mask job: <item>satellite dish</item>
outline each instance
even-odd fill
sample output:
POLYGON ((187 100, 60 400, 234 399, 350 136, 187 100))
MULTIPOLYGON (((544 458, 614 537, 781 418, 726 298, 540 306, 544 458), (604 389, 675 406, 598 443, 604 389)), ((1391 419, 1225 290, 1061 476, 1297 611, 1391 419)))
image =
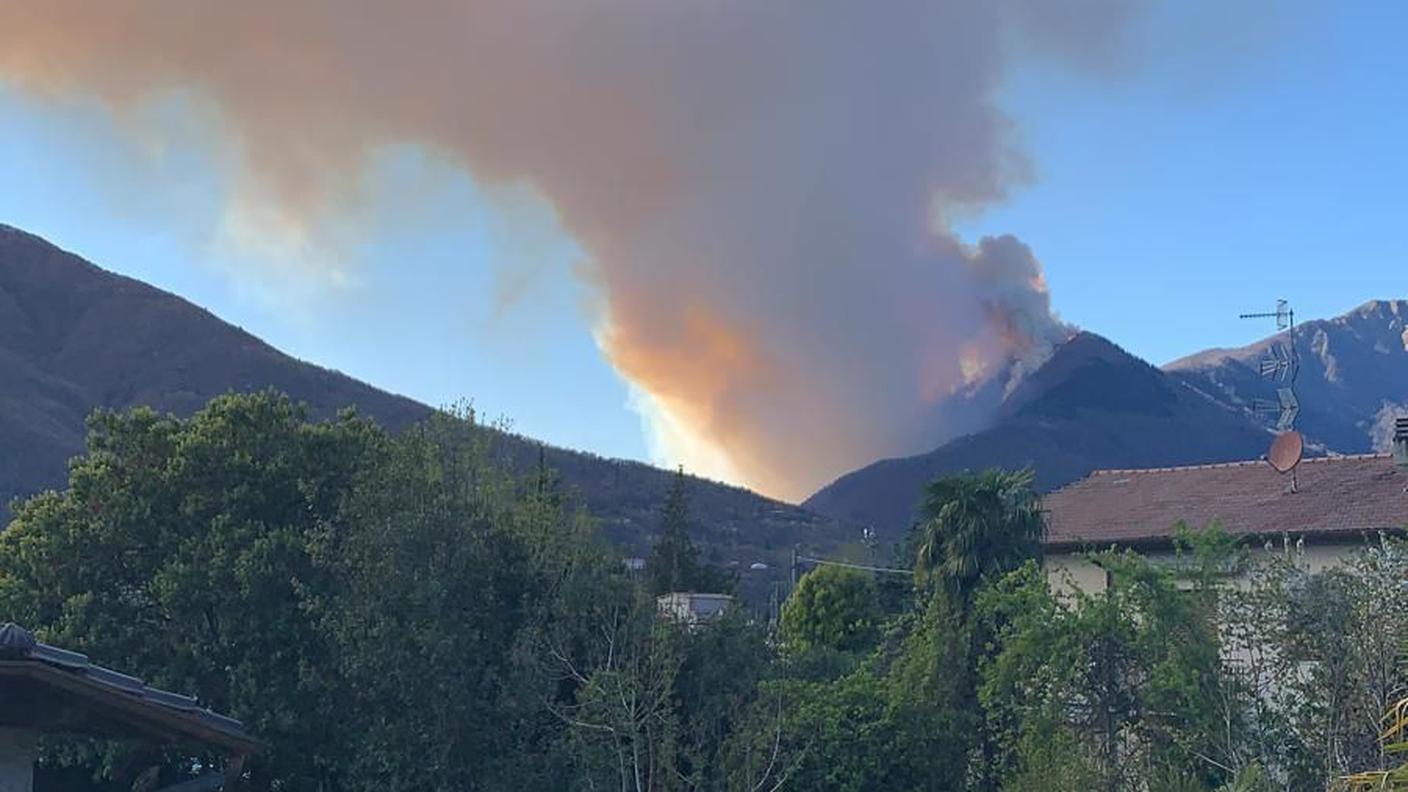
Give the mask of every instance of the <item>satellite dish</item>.
POLYGON ((1304 449, 1304 442, 1300 432, 1289 430, 1279 434, 1273 442, 1267 456, 1268 463, 1281 474, 1290 473, 1301 461, 1304 449))

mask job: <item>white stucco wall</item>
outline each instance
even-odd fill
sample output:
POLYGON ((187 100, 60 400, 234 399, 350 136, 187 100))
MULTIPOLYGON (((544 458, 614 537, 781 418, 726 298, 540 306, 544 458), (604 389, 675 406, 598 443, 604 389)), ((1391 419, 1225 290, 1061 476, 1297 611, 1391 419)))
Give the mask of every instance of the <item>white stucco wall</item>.
POLYGON ((33 768, 36 756, 38 733, 33 731, 17 729, 0 728, 0 792, 33 792, 33 768))
POLYGON ((1049 586, 1058 594, 1069 594, 1076 590, 1091 594, 1102 592, 1106 586, 1106 572, 1082 554, 1074 553, 1048 554, 1042 562, 1049 586))
MULTIPOLYGON (((1276 540, 1268 551, 1264 543, 1253 543, 1248 548, 1252 564, 1271 555, 1280 556, 1289 553, 1300 567, 1310 573, 1318 573, 1328 568, 1340 565, 1363 548, 1365 544, 1353 542, 1328 544, 1303 542, 1298 547, 1293 540, 1288 547, 1280 540, 1276 540)), ((1068 592, 1075 588, 1087 593, 1098 593, 1104 590, 1106 585, 1105 571, 1092 562, 1082 553, 1054 553, 1047 556, 1042 564, 1049 583, 1056 592, 1068 592)), ((1171 551, 1143 552, 1144 557, 1155 563, 1175 563, 1176 555, 1171 551)), ((1244 581, 1231 581, 1235 585, 1244 581)))

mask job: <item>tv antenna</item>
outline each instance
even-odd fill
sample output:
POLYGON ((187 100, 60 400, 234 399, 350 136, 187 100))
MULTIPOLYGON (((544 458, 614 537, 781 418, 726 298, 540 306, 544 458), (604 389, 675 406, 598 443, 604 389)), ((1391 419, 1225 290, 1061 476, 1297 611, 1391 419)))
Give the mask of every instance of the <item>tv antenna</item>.
POLYGON ((1282 474, 1292 473, 1291 492, 1296 491, 1295 470, 1304 455, 1304 438, 1295 428, 1300 406, 1295 386, 1299 370, 1299 355, 1296 343, 1294 311, 1286 299, 1278 299, 1274 311, 1240 314, 1241 319, 1275 319, 1277 331, 1285 331, 1285 341, 1273 340, 1268 349, 1268 356, 1258 363, 1259 374, 1276 385, 1276 400, 1253 399, 1252 411, 1274 416, 1277 435, 1265 457, 1272 467, 1282 474))

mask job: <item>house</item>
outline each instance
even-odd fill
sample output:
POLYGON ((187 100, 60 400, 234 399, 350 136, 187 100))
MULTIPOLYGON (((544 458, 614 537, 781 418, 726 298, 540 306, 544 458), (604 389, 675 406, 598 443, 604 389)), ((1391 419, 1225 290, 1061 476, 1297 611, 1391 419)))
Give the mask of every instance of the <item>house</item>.
POLYGON ((180 785, 183 790, 214 790, 239 773, 246 759, 261 749, 260 743, 247 734, 239 721, 202 708, 194 698, 145 686, 140 679, 90 663, 88 656, 40 643, 28 631, 9 623, 0 625, 0 792, 31 792, 38 737, 52 733, 70 733, 123 740, 137 740, 190 747, 226 757, 226 769, 180 785))
POLYGON ((716 593, 676 592, 660 595, 657 599, 657 608, 661 615, 692 626, 717 619, 731 606, 733 599, 731 595, 716 593))
POLYGON ((1104 590, 1106 572, 1087 558, 1088 551, 1115 548, 1133 548, 1156 560, 1173 556, 1172 537, 1178 522, 1199 528, 1216 521, 1229 534, 1243 539, 1252 552, 1296 552, 1300 564, 1313 572, 1331 566, 1381 534, 1403 534, 1408 528, 1408 418, 1398 420, 1394 454, 1321 457, 1302 461, 1292 474, 1280 474, 1264 461, 1147 469, 1100 470, 1043 498, 1047 522, 1044 565, 1054 586, 1074 586, 1088 592, 1104 590))

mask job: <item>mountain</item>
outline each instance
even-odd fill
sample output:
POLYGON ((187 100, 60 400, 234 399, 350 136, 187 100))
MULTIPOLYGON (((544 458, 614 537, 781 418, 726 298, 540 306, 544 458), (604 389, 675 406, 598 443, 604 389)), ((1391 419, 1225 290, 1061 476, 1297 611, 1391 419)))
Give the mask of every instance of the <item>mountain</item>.
MULTIPOLYGON (((10 499, 65 484, 67 459, 83 451, 86 416, 94 409, 149 405, 160 411, 186 416, 218 394, 275 388, 308 405, 313 418, 325 418, 350 405, 394 431, 431 415, 430 407, 291 357, 183 299, 136 280, 105 271, 30 234, 0 224, 0 460, 0 526, 10 499)), ((600 521, 602 533, 631 552, 644 554, 672 473, 635 462, 609 459, 548 446, 518 435, 495 431, 491 448, 519 470, 531 470, 542 459, 559 474, 564 485, 600 521)), ((706 556, 723 563, 769 561, 776 575, 794 542, 826 547, 849 537, 850 529, 838 522, 742 489, 695 478, 690 489, 692 517, 706 556)))
MULTIPOLYGON (((1312 445, 1342 453, 1360 453, 1384 448, 1391 430, 1391 414, 1408 411, 1408 300, 1375 300, 1333 319, 1307 321, 1294 328, 1300 366, 1295 386, 1301 408, 1297 425, 1312 445)), ((1273 387, 1259 373, 1258 364, 1270 355, 1273 344, 1285 347, 1290 333, 1286 331, 1238 349, 1210 349, 1168 364, 1164 370, 1186 385, 1233 410, 1248 411, 1253 400, 1273 397, 1273 387)), ((1259 415, 1258 419, 1270 425, 1275 416, 1259 415)))
POLYGON ((0 508, 12 498, 64 483, 67 459, 83 450, 86 416, 95 408, 121 408, 140 404, 186 416, 220 393, 275 387, 307 403, 315 417, 328 417, 341 407, 352 404, 392 428, 400 428, 431 413, 425 405, 375 389, 341 374, 297 361, 190 303, 135 280, 110 273, 22 231, 0 224, 0 398, 0 508))
POLYGON ((1058 347, 1048 361, 1021 381, 1005 401, 989 428, 949 442, 926 454, 876 462, 839 478, 803 502, 804 507, 830 516, 874 526, 883 536, 898 537, 908 524, 923 484, 949 473, 993 467, 1033 467, 1040 490, 1054 489, 1097 468, 1151 467, 1255 458, 1265 451, 1272 435, 1241 412, 1230 408, 1177 378, 1146 363, 1098 335, 1082 331, 1058 347))

